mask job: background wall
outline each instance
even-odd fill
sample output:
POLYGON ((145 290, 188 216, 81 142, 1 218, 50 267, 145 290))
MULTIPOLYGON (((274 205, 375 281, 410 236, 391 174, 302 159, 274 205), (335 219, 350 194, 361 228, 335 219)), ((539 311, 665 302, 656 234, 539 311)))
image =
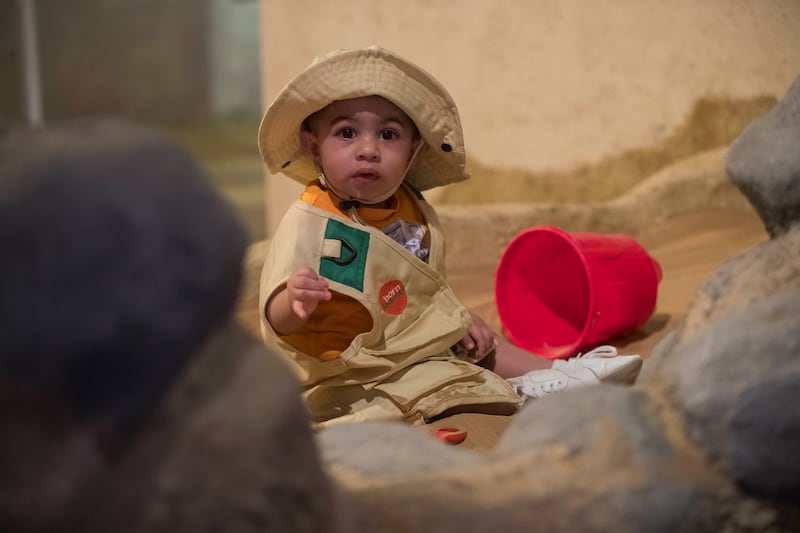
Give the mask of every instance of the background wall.
MULTIPOLYGON (((684 124, 703 98, 743 101, 767 97, 770 103, 781 97, 800 70, 800 3, 795 0, 713 0, 699 3, 692 0, 608 0, 592 2, 577 0, 443 0, 438 2, 407 0, 401 9, 366 0, 337 3, 322 1, 261 0, 263 96, 266 104, 318 54, 334 49, 379 44, 406 56, 435 75, 451 92, 460 107, 470 162, 496 170, 521 169, 530 172, 558 171, 597 163, 625 151, 662 143, 684 124)), ((267 177, 268 226, 273 229, 287 207, 300 189, 283 176, 267 177)))

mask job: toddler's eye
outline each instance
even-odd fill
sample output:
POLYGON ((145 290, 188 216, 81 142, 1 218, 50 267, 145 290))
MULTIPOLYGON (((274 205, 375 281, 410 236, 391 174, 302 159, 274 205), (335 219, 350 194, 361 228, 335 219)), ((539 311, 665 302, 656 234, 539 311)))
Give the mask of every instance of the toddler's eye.
POLYGON ((346 139, 350 139, 354 137, 355 136, 355 132, 353 128, 349 127, 345 127, 341 129, 340 129, 338 133, 338 137, 339 136, 346 139))
POLYGON ((390 140, 394 139, 398 136, 397 135, 395 131, 388 129, 386 129, 381 131, 380 135, 381 139, 386 140, 390 140))

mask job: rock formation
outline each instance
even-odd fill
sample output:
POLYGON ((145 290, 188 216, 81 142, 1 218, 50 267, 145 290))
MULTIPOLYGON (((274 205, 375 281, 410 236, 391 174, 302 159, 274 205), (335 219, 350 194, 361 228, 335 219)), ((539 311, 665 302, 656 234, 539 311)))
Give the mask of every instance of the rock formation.
POLYGON ((233 316, 247 240, 235 214, 190 156, 161 134, 128 123, 80 123, 45 130, 9 131, 0 138, 0 279, 0 488, 0 531, 16 531, 171 531, 338 531, 333 488, 322 470, 300 400, 288 370, 254 338, 243 331, 233 316))
MULTIPOLYGON (((800 413, 795 405, 800 388, 800 207, 799 190, 800 81, 770 114, 750 125, 732 145, 726 159, 732 180, 757 210, 772 238, 725 262, 697 293, 681 324, 656 347, 635 387, 605 385, 575 390, 527 404, 515 417, 496 448, 483 454, 442 444, 418 429, 396 424, 366 423, 335 426, 311 435, 293 382, 285 367, 231 318, 243 248, 241 232, 196 168, 164 140, 137 129, 69 130, 0 138, 0 248, 4 250, 2 312, 2 454, 0 458, 0 530, 56 531, 78 526, 84 531, 268 531, 470 532, 529 530, 584 531, 791 531, 800 529, 800 413)), ((252 247, 239 308, 251 314, 262 243, 252 247)), ((648 209, 642 198, 604 203, 604 221, 617 210, 648 209)), ((737 200, 712 171, 702 182, 703 194, 724 190, 726 203, 737 200)), ((668 175, 660 183, 668 195, 680 189, 668 175)))

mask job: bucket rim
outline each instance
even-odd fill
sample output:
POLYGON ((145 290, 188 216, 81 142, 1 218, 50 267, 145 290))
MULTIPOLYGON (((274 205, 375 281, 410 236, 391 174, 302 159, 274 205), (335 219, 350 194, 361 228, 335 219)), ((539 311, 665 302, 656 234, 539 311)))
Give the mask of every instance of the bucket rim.
MULTIPOLYGON (((596 297, 594 287, 596 282, 586 256, 581 249, 577 238, 574 234, 557 227, 548 225, 538 225, 519 232, 508 244, 502 254, 495 272, 495 305, 506 334, 513 343, 531 352, 540 357, 553 360, 567 358, 576 352, 584 343, 595 321, 596 297), (568 245, 574 255, 579 258, 582 272, 586 280, 588 291, 586 311, 583 320, 583 326, 580 333, 576 335, 573 341, 558 348, 549 350, 548 353, 540 353, 528 344, 520 342, 519 337, 510 330, 507 324, 508 320, 504 318, 504 311, 501 302, 500 289, 502 270, 510 264, 512 254, 525 242, 538 234, 555 235, 568 245)), ((537 347, 540 351, 542 347, 537 347)))

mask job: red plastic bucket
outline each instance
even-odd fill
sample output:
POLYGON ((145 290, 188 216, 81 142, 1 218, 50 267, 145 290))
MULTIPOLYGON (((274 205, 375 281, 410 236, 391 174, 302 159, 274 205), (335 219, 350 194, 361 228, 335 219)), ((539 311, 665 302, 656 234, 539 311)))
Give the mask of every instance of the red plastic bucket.
POLYGON ((650 317, 655 309, 658 285, 662 276, 661 267, 636 240, 624 234, 568 233, 555 227, 539 226, 527 230, 516 236, 505 249, 496 271, 495 296, 500 319, 510 340, 517 345, 539 356, 550 359, 571 357, 582 347, 597 343, 618 334, 635 329, 650 317))

